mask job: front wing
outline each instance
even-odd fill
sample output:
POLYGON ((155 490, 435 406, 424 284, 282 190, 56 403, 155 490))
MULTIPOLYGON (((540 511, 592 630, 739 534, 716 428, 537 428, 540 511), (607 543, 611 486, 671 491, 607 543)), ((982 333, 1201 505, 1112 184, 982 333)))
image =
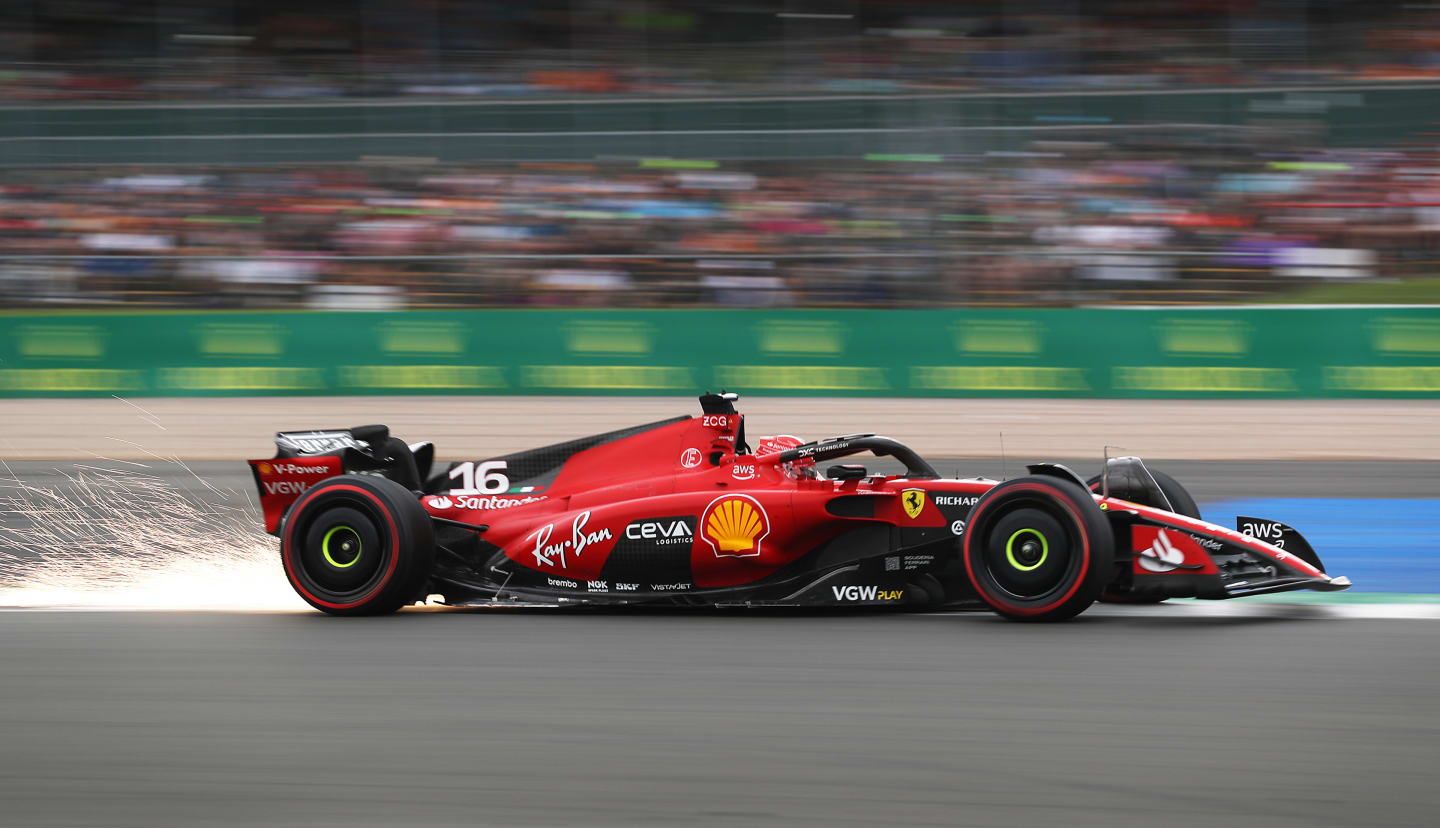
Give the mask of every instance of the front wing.
POLYGON ((1160 509, 1113 498, 1103 498, 1099 503, 1116 524, 1120 581, 1135 595, 1220 599, 1301 589, 1335 591, 1350 588, 1349 578, 1324 573, 1319 560, 1298 532, 1279 522, 1241 518, 1241 528, 1252 530, 1248 533, 1160 509), (1255 536, 1256 530, 1271 527, 1272 542, 1255 536))

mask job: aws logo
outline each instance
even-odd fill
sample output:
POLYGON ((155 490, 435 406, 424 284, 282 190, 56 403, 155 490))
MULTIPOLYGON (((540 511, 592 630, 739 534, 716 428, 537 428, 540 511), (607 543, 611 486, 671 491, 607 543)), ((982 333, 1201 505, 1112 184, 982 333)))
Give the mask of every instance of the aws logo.
POLYGON ((722 496, 712 501, 701 516, 702 536, 712 547, 717 557, 753 557, 761 554, 761 541, 769 534, 770 526, 768 517, 760 503, 748 495, 735 494, 722 496))

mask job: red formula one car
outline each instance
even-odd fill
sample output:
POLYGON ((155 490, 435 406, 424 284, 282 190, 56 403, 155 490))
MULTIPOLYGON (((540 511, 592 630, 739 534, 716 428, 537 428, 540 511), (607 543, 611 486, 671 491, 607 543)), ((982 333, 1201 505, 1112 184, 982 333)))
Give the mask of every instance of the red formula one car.
POLYGON ((1297 589, 1340 590, 1350 586, 1344 577, 1329 577, 1303 537, 1285 524, 1242 517, 1239 532, 1201 520, 1194 502, 1179 484, 1133 458, 1110 459, 1103 474, 1088 482, 1060 464, 1035 464, 1019 479, 943 478, 911 449, 887 437, 863 433, 807 443, 793 437, 764 437, 751 449, 732 393, 701 396, 702 412, 498 457, 454 462, 432 475, 433 445, 407 445, 380 426, 276 434, 277 457, 251 461, 268 531, 280 537, 284 571, 296 591, 318 610, 345 615, 386 613, 429 598, 451 605, 585 605, 803 607, 987 608, 1017 621, 1072 618, 1098 599, 1147 603, 1170 597, 1226 598, 1297 589), (818 465, 865 452, 899 461, 904 472, 884 475, 853 464, 818 465))

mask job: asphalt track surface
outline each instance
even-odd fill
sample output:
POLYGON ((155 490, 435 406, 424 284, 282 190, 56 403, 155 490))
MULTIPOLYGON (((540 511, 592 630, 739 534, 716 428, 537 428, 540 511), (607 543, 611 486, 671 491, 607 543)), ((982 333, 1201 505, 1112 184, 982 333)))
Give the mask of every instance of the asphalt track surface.
POLYGON ((0 776, 6 823, 17 825, 795 824, 1066 825, 1430 825, 1440 801, 1432 776, 1440 755, 1435 622, 1319 621, 1303 617, 1186 621, 1157 616, 1091 617, 1066 626, 1020 626, 987 616, 554 615, 422 612, 355 621, 307 614, 9 613, 3 617, 0 776))
MULTIPOLYGON (((1440 621, 1335 619, 1312 606, 1256 602, 1254 612, 1200 619, 1177 607, 1099 609, 1063 626, 1016 625, 987 615, 418 611, 380 619, 335 619, 315 613, 0 611, 0 823, 19 825, 795 824, 1074 825, 1432 825, 1440 795, 1432 776, 1440 760, 1440 621)), ((1374 496, 1437 496, 1432 463, 1160 463, 1204 500, 1224 496, 1335 495, 1336 474, 1374 496)), ((243 469, 191 466, 215 486, 249 485, 243 469)), ((38 485, 58 463, 36 463, 15 471, 38 485)), ((957 462, 965 474, 998 474, 997 461, 957 462)))

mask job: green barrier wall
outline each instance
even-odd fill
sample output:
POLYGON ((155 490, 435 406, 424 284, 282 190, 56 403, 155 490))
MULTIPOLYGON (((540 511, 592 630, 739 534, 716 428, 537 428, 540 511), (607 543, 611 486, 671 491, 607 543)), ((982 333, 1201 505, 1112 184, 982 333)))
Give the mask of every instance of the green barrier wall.
POLYGON ((856 157, 869 153, 944 154, 1011 148, 1024 137, 1059 136, 1076 127, 1104 130, 1171 124, 1302 126, 1320 131, 1320 139, 1332 146, 1379 146, 1421 139, 1433 126, 1440 85, 1342 85, 1323 89, 1246 88, 1211 90, 1094 91, 748 99, 743 98, 553 102, 541 101, 388 101, 161 105, 77 105, 5 107, 0 118, 0 165, 157 163, 228 164, 355 161, 368 156, 431 157, 448 161, 571 160, 610 156, 733 159, 856 157))
POLYGON ((156 396, 318 394, 690 394, 709 388, 773 395, 1153 397, 1434 397, 1440 394, 1440 307, 1322 308, 856 311, 600 311, 500 310, 373 313, 344 312, 0 315, 0 396, 156 396))

